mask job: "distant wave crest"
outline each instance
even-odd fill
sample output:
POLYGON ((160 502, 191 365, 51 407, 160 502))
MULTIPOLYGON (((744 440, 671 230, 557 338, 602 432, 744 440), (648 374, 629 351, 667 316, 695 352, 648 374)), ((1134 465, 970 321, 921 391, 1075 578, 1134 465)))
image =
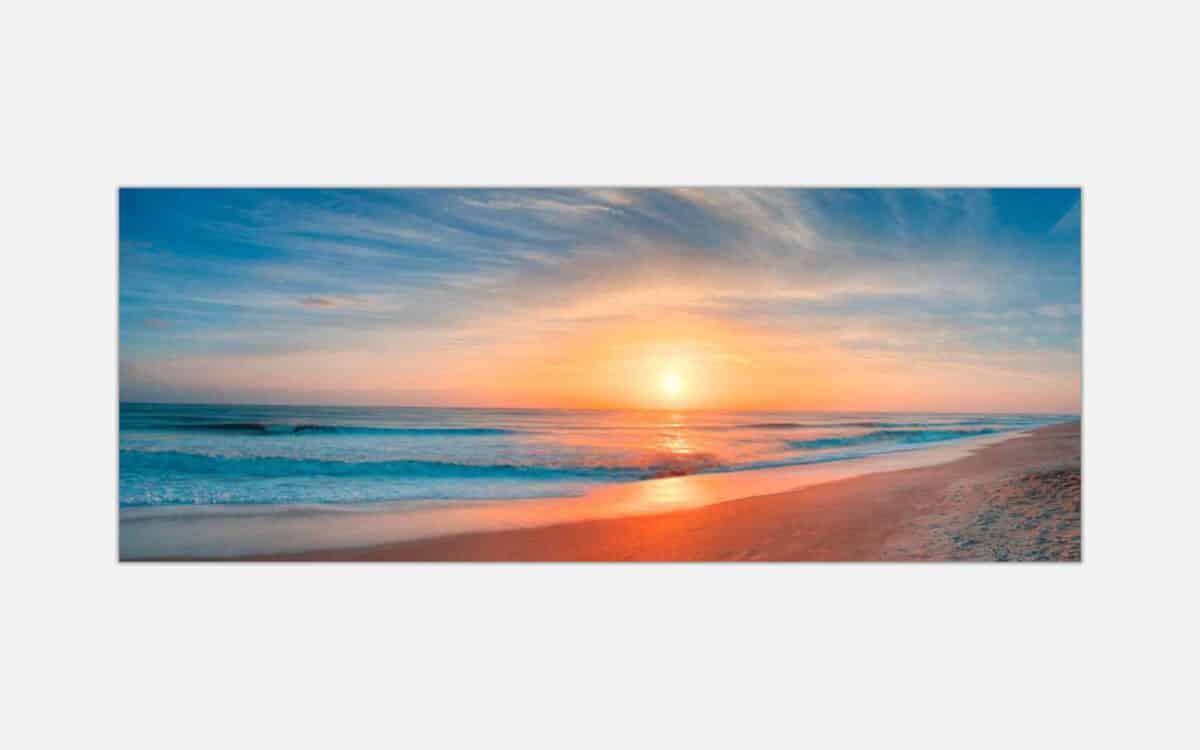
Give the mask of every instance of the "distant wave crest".
POLYGON ((748 429, 778 430, 789 429, 810 429, 872 427, 886 427, 888 423, 863 421, 865 422, 845 422, 823 423, 775 422, 754 423, 738 426, 739 428, 748 429))
POLYGON ((788 446, 795 449, 813 450, 856 446, 877 443, 913 444, 944 441, 985 435, 1000 432, 996 428, 984 429, 920 429, 880 430, 854 436, 836 437, 796 441, 788 441, 788 446))
POLYGON ((300 476, 493 479, 547 480, 564 479, 587 479, 601 481, 646 479, 692 474, 720 467, 716 457, 709 454, 650 454, 644 463, 621 466, 597 465, 567 465, 469 464, 449 462, 413 460, 371 461, 347 461, 269 457, 227 457, 176 451, 149 451, 125 449, 120 454, 121 472, 161 472, 165 473, 223 475, 264 478, 283 478, 300 476))
POLYGON ((715 425, 696 429, 721 431, 740 430, 804 430, 827 429, 866 429, 875 428, 914 429, 939 428, 948 430, 964 427, 1003 423, 1004 419, 996 418, 987 419, 971 419, 948 421, 920 422, 890 421, 873 420, 869 421, 853 421, 808 422, 778 421, 758 422, 730 425, 715 425))
POLYGON ((509 435, 521 433, 516 430, 485 427, 430 427, 410 428, 323 424, 299 424, 260 422, 183 422, 156 426, 154 428, 188 431, 212 431, 232 433, 271 435, 329 434, 350 435, 400 435, 421 437, 509 435))

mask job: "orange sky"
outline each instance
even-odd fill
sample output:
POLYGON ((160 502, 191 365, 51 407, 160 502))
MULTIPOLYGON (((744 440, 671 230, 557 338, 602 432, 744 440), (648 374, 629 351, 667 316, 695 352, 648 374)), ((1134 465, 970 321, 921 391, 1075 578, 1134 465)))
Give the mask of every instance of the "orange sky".
POLYGON ((1020 191, 689 189, 685 190, 181 191, 122 191, 121 329, 122 399, 137 400, 515 407, 1076 412, 1081 405, 1078 190, 1020 191))
MULTIPOLYGON (((279 357, 241 357, 222 360, 184 358, 163 365, 162 373, 174 382, 204 384, 216 368, 233 390, 253 389, 256 383, 268 382, 280 393, 336 391, 346 403, 390 403, 416 392, 434 404, 519 407, 795 410, 856 411, 871 403, 870 411, 1068 411, 1078 408, 1080 378, 1040 374, 1031 367, 1045 365, 1037 356, 950 358, 931 352, 921 355, 905 352, 856 352, 818 335, 780 335, 741 324, 718 320, 684 319, 575 326, 563 333, 497 338, 494 344, 446 356, 347 352, 337 356, 301 354, 279 357), (679 381, 679 393, 670 393, 663 384, 668 377, 679 381)), ((1072 362, 1065 357, 1060 364, 1070 370, 1072 362)))

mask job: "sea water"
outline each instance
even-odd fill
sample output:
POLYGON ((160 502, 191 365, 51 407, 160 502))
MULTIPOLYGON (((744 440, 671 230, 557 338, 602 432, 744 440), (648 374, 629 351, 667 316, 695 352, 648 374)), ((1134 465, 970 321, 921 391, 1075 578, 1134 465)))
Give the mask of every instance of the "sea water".
POLYGON ((851 460, 939 445, 980 436, 1022 431, 1073 418, 1065 415, 916 414, 839 414, 780 412, 656 411, 208 405, 121 403, 119 500, 122 507, 223 505, 352 504, 392 501, 505 500, 579 496, 598 486, 665 477, 728 472, 851 460))

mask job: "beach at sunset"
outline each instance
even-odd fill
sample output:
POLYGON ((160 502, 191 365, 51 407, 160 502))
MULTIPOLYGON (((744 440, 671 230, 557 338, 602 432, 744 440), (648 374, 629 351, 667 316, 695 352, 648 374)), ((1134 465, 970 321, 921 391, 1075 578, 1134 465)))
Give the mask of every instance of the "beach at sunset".
POLYGON ((315 506, 266 510, 255 505, 242 510, 123 514, 122 553, 127 559, 400 560, 589 561, 1080 560, 1079 422, 1066 422, 1013 435, 969 440, 960 445, 784 470, 778 469, 659 479, 602 488, 582 498, 552 498, 515 504, 463 503, 421 508, 380 507, 333 511, 315 506))
POLYGON ((1078 423, 1081 415, 1079 191, 1075 189, 923 189, 584 188, 548 190, 123 190, 121 197, 121 376, 118 513, 121 560, 341 559, 384 560, 1079 560, 1078 517, 1054 509, 1078 504, 1078 423))
POLYGON ((1080 561, 1081 555, 1079 424, 1043 428, 1028 436, 982 448, 968 456, 945 464, 861 476, 781 493, 759 495, 696 509, 639 517, 635 516, 534 529, 490 533, 275 558, 304 560, 623 561, 701 562, 706 561, 987 561, 995 560, 1080 561))

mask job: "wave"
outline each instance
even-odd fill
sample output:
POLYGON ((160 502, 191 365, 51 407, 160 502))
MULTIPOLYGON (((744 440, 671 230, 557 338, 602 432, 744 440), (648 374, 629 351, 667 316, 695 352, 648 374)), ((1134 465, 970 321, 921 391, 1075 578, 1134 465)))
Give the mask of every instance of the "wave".
POLYGON ((813 450, 830 448, 849 447, 877 443, 893 442, 903 444, 912 444, 943 441, 979 436, 1001 432, 998 428, 956 430, 952 429, 920 429, 880 430, 859 435, 787 442, 788 446, 794 449, 813 450))
POLYGON ((212 431, 232 433, 270 435, 311 434, 368 435, 441 436, 479 436, 520 434, 521 431, 501 428, 481 427, 431 427, 407 428, 325 424, 252 422, 178 422, 158 425, 146 425, 154 429, 165 429, 183 431, 212 431))
POLYGON ((712 454, 654 454, 644 463, 629 465, 567 465, 471 464, 420 460, 346 461, 276 457, 226 457, 176 451, 148 451, 124 449, 119 453, 122 474, 138 472, 262 478, 312 477, 395 478, 502 479, 537 480, 578 479, 599 481, 632 480, 678 476, 716 469, 721 465, 712 454))
MULTIPOLYGON (((184 451, 123 448, 120 452, 121 474, 161 475, 165 474, 236 478, 293 478, 316 477, 425 479, 433 478, 472 479, 628 481, 801 464, 814 459, 811 455, 791 455, 770 461, 724 462, 715 454, 704 452, 689 453, 651 452, 617 464, 597 463, 503 463, 485 464, 413 459, 365 460, 343 460, 273 456, 226 456, 184 451)), ((804 451, 892 444, 899 446, 952 440, 985 435, 1003 431, 993 428, 959 430, 929 429, 879 430, 858 435, 782 442, 791 450, 804 451)), ((857 457, 846 453, 845 458, 857 457)))
POLYGON ((730 425, 697 426, 692 428, 709 431, 762 430, 804 430, 827 429, 864 429, 877 428, 912 429, 935 428, 951 429, 964 427, 999 424, 1024 424, 1021 420, 1016 421, 1000 417, 988 418, 966 419, 942 421, 912 422, 885 421, 883 420, 857 421, 806 422, 780 421, 756 422, 730 425))
POLYGON ((884 427, 889 425, 883 422, 852 422, 818 423, 776 422, 766 422, 762 423, 752 423, 744 425, 739 425, 734 429, 761 429, 765 430, 804 429, 866 428, 873 427, 884 427))

